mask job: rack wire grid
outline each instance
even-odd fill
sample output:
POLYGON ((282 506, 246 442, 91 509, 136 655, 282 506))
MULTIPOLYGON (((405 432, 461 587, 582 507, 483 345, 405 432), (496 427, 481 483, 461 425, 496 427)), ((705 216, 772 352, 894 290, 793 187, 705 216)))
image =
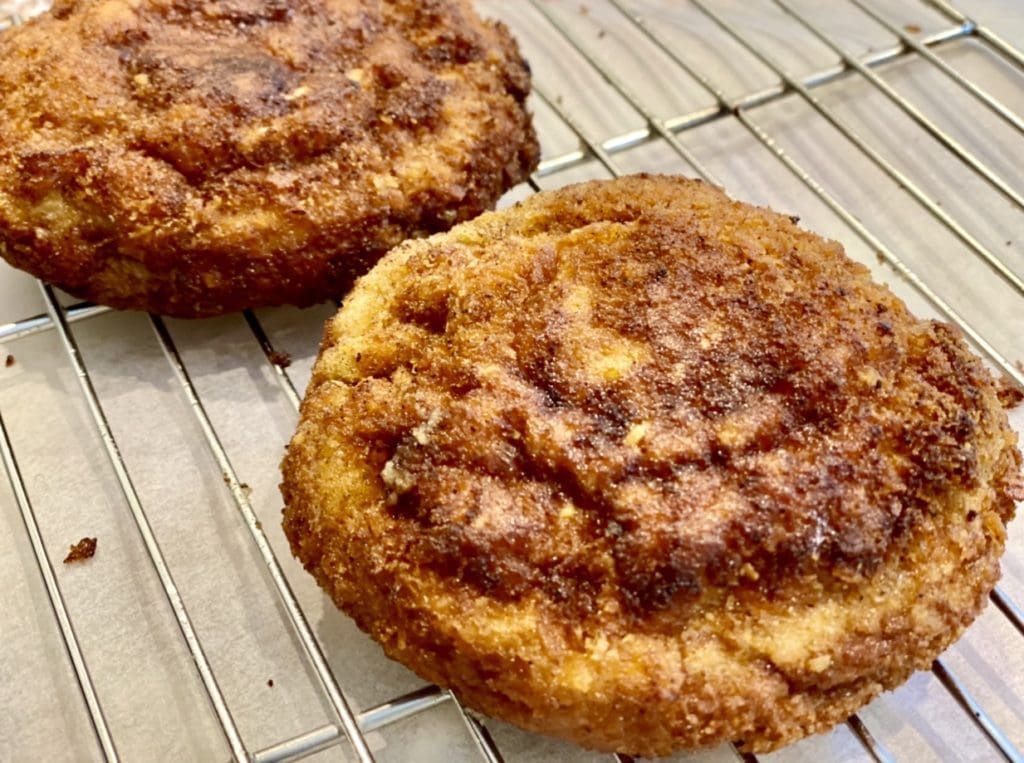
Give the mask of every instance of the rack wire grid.
MULTIPOLYGON (((295 424, 299 393, 308 380, 322 325, 334 307, 264 310, 200 322, 171 321, 77 302, 0 265, 0 537, 0 760, 351 760, 620 761, 470 714, 449 694, 392 663, 327 600, 291 556, 279 527, 278 460, 295 424), (97 555, 86 564, 63 566, 64 548, 84 536, 98 537, 97 555)), ((503 207, 541 188, 642 170, 698 175, 724 186, 733 196, 801 215, 806 226, 840 241, 921 315, 951 321, 1010 383, 1024 388, 1024 52, 1024 6, 1005 0, 771 0, 534 0, 506 4, 493 0, 478 5, 513 28, 535 73, 533 105, 545 159, 529 183, 507 194, 503 207)), ((1011 529, 1002 582, 978 622, 932 666, 831 732, 756 758, 727 746, 680 758, 704 761, 1023 760, 1024 733, 1024 544, 1019 522, 1011 529)), ((45 1, 0 0, 0 29, 45 9, 45 1)), ((1018 432, 1024 427, 1024 411, 1010 413, 1018 432)))

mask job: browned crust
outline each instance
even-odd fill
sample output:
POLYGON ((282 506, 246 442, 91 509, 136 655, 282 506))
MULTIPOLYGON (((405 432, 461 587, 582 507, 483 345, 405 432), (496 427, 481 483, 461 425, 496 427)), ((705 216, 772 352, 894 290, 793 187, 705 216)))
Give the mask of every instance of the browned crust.
POLYGON ((731 740, 761 752, 834 725, 878 693, 925 667, 975 618, 996 580, 1021 460, 990 374, 949 326, 915 320, 900 301, 831 243, 800 229, 787 217, 730 200, 716 188, 677 178, 640 176, 537 195, 507 213, 488 214, 445 235, 398 247, 358 284, 329 328, 284 466, 285 529, 296 554, 337 602, 394 657, 486 713, 597 748, 650 756, 731 740))
POLYGON ((97 538, 93 537, 84 537, 75 544, 70 545, 68 553, 62 562, 65 564, 70 564, 84 561, 90 559, 95 555, 97 547, 97 538))
POLYGON ((539 160, 538 144, 524 103, 530 86, 528 69, 506 27, 479 19, 467 0, 348 2, 340 0, 73 0, 58 3, 52 13, 0 36, 0 254, 11 263, 91 301, 193 318, 268 304, 308 304, 340 296, 381 254, 407 237, 437 232, 492 207, 503 191, 524 180, 539 160))

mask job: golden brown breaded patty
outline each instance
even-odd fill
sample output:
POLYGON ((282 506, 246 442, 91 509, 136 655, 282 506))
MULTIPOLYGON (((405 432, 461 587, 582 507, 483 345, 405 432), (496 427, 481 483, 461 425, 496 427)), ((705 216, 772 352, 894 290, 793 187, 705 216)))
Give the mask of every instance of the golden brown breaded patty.
POLYGON ((931 662, 977 616, 999 574, 998 560, 1020 486, 1020 455, 990 374, 948 325, 919 320, 836 244, 799 228, 790 218, 731 200, 712 186, 680 178, 639 176, 563 188, 393 251, 360 281, 330 324, 283 468, 284 526, 295 553, 337 603, 392 656, 487 714, 603 750, 651 756, 733 740, 745 750, 766 751, 829 727, 931 662))
POLYGON ((52 13, 0 35, 0 254, 11 263, 94 302, 193 318, 274 303, 305 305, 342 295, 354 279, 400 240, 443 230, 492 207, 503 191, 525 179, 538 162, 539 148, 524 104, 530 85, 528 68, 505 26, 479 19, 468 0, 58 0, 52 13))

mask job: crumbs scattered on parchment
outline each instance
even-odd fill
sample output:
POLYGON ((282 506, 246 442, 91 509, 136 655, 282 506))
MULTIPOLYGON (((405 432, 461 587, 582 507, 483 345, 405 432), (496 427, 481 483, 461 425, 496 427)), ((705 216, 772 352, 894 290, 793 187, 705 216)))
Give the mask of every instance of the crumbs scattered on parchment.
POLYGON ((274 684, 274 683, 273 679, 268 679, 267 684, 267 685, 269 688, 273 688, 274 684))
POLYGON ((87 560, 93 557, 96 551, 97 545, 97 538, 83 537, 78 543, 71 545, 68 555, 64 558, 63 563, 67 564, 79 562, 87 560))
POLYGON ((14 366, 16 361, 14 355, 9 354, 6 358, 4 364, 6 368, 10 368, 14 366))
MULTIPOLYGON (((252 488, 247 483, 239 482, 238 487, 241 493, 246 500, 250 500, 252 493, 252 488)), ((231 488, 234 481, 229 473, 222 473, 222 477, 224 484, 231 488)))
POLYGON ((913 23, 909 23, 904 25, 904 29, 907 33, 912 34, 919 34, 923 29, 918 25, 913 23))
POLYGON ((281 351, 273 351, 269 357, 270 361, 275 365, 283 369, 288 368, 292 362, 292 358, 288 353, 281 351))

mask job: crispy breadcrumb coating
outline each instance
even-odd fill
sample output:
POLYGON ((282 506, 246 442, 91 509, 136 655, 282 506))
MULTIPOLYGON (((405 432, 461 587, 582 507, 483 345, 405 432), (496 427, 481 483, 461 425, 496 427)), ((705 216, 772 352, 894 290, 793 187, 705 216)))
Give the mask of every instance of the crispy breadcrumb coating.
POLYGON ((342 296, 354 278, 404 238, 440 231, 492 207, 503 191, 524 180, 538 162, 539 149, 524 102, 530 87, 529 71, 507 29, 480 19, 466 0, 360 2, 349 0, 63 0, 49 14, 0 35, 0 255, 13 264, 86 299, 115 306, 193 318, 274 303, 304 305, 342 296))
POLYGON ((707 184, 677 178, 640 176, 568 187, 394 250, 361 280, 329 327, 283 468, 284 526, 295 553, 335 601, 393 657, 484 713, 602 750, 649 756, 729 741, 761 753, 830 727, 930 663, 978 615, 999 575, 999 558, 1020 485, 1020 455, 990 374, 947 324, 917 320, 838 245, 799 228, 790 218, 734 201, 707 184))

